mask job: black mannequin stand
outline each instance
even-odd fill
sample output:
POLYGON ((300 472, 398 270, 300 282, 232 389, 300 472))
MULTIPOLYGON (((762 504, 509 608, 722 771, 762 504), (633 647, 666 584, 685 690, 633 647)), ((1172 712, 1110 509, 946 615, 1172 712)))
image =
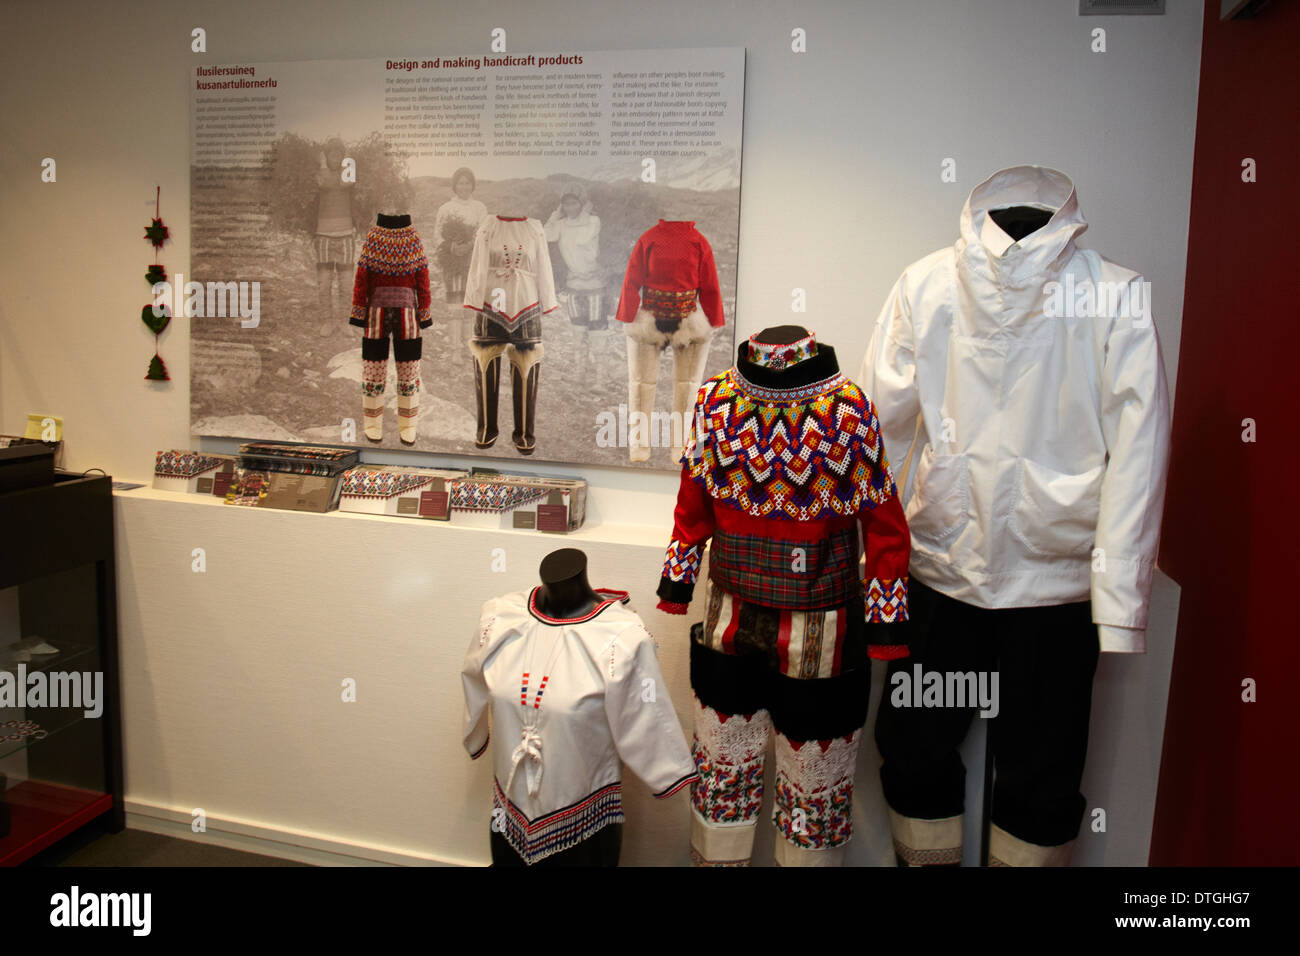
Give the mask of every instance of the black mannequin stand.
POLYGON ((990 210, 989 215, 997 226, 1015 241, 1022 239, 1045 226, 1052 218, 1054 212, 1026 206, 1014 206, 990 210))
POLYGON ((548 554, 539 565, 539 575, 542 585, 537 601, 539 610, 550 617, 564 619, 578 617, 594 609, 602 599, 592 588, 587 577, 587 557, 584 552, 574 548, 564 548, 548 554))
POLYGON ((756 337, 758 342, 768 345, 781 345, 790 344, 807 337, 809 333, 807 329, 792 325, 764 328, 756 337))

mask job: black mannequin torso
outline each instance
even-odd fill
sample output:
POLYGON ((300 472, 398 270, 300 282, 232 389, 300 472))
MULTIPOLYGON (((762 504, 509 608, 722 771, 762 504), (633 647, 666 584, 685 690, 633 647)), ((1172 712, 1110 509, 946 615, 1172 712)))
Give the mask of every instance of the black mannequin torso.
POLYGON ((537 597, 538 609, 548 616, 556 618, 572 618, 581 616, 594 609, 603 599, 590 586, 587 576, 587 557, 584 552, 574 548, 566 548, 552 552, 544 558, 539 567, 539 575, 542 585, 537 597))
POLYGON ((802 327, 791 325, 783 325, 764 329, 756 335, 756 340, 762 344, 781 345, 790 344, 809 336, 808 330, 802 327))
POLYGON ((988 216, 1009 236, 1016 242, 1040 229, 1047 224, 1055 213, 1050 210, 1044 210, 1028 206, 1013 206, 1005 208, 989 210, 988 216))
POLYGON ((409 214, 395 215, 390 215, 378 213, 376 222, 379 227, 393 229, 404 228, 411 225, 411 218, 409 214))
MULTIPOLYGON (((773 368, 756 363, 751 357, 751 342, 747 340, 738 345, 736 368, 747 380, 762 387, 777 388, 795 388, 823 380, 840 372, 834 348, 822 342, 816 342, 812 356, 791 363, 782 368, 773 368)), ((811 335, 804 327, 790 325, 767 328, 753 337, 759 345, 789 345, 811 335)))

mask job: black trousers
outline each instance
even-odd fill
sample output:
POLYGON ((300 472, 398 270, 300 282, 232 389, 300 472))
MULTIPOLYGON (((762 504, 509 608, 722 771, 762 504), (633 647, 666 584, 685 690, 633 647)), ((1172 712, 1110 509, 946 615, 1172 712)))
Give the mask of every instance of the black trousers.
MULTIPOLYGON (((617 867, 621 850, 622 824, 613 823, 607 825, 582 842, 539 860, 532 867, 576 866, 581 867, 617 867)), ((490 835, 492 866, 529 866, 500 832, 492 831, 490 835)))
POLYGON ((943 819, 963 813, 966 774, 958 750, 977 711, 976 707, 894 707, 895 673, 914 675, 918 662, 924 673, 998 672, 998 713, 989 719, 990 752, 995 774, 991 811, 991 822, 1018 839, 1041 846, 1058 846, 1076 838, 1086 805, 1080 787, 1087 749, 1092 686, 1099 654, 1099 640, 1089 601, 1064 605, 990 610, 968 605, 932 590, 913 577, 909 583, 909 658, 891 662, 874 734, 884 762, 881 773, 884 795, 891 808, 903 817, 943 819))

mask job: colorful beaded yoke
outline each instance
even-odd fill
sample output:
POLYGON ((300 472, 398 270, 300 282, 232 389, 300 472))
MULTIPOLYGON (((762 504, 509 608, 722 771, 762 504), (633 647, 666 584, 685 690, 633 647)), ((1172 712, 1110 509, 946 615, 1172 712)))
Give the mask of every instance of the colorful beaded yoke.
POLYGON ((849 516, 887 501, 896 492, 873 405, 853 382, 838 374, 806 386, 789 389, 758 388, 732 368, 707 381, 701 388, 694 421, 682 460, 688 475, 716 500, 751 515, 803 521, 836 515, 849 516))
POLYGON ((420 237, 412 225, 394 229, 372 226, 364 242, 358 265, 374 272, 389 275, 404 275, 413 274, 423 267, 427 267, 427 260, 420 237))

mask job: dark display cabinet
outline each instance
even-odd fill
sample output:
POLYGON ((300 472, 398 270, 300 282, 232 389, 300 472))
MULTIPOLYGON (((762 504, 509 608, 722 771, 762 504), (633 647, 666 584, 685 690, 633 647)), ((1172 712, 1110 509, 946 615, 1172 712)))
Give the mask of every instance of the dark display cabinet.
POLYGON ((98 818, 113 832, 124 827, 113 507, 111 478, 55 472, 53 483, 0 493, 0 704, 0 865, 16 865, 98 818))

